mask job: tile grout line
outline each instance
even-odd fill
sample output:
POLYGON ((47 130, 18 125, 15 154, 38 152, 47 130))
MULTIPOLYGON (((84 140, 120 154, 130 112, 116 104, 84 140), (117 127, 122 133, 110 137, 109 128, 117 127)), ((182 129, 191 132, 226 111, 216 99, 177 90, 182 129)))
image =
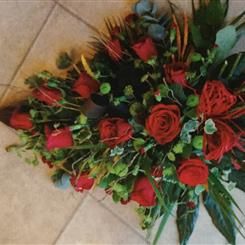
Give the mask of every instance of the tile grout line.
POLYGON ((58 241, 61 236, 65 231, 67 227, 68 227, 78 211, 81 206, 83 206, 83 205, 85 201, 88 197, 90 195, 86 194, 85 195, 74 210, 70 216, 68 220, 63 227, 57 236, 54 240, 52 244, 54 245, 57 244, 58 241))
POLYGON ((100 205, 108 211, 114 216, 118 218, 121 222, 132 230, 147 243, 145 244, 148 244, 148 242, 146 238, 138 231, 132 226, 123 219, 116 213, 115 213, 110 209, 102 202, 101 202, 95 197, 90 193, 88 195, 100 205))
POLYGON ((44 21, 38 31, 31 43, 23 57, 10 79, 10 82, 4 91, 0 99, 0 105, 3 103, 9 89, 12 86, 14 82, 14 80, 21 67, 25 61, 34 45, 39 37, 42 31, 48 22, 48 21, 54 10, 57 4, 54 0, 53 4, 50 9, 44 21))
POLYGON ((94 26, 90 24, 85 20, 71 10, 70 9, 66 7, 62 4, 55 0, 54 0, 57 5, 59 6, 65 11, 70 14, 70 15, 78 20, 84 24, 89 28, 95 32, 95 33, 100 34, 100 31, 94 26))

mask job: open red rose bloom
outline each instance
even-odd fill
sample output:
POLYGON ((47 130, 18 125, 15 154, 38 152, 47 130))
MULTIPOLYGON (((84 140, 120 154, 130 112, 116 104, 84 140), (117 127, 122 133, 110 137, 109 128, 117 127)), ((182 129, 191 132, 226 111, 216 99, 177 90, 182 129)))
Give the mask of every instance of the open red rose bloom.
MULTIPOLYGON (((107 33, 102 33, 89 44, 93 49, 94 56, 89 60, 82 55, 79 61, 63 53, 57 61, 58 67, 67 70, 67 77, 58 77, 46 72, 40 72, 26 81, 33 90, 32 95, 14 111, 9 121, 12 127, 20 130, 20 136, 23 141, 19 148, 26 150, 32 149, 37 156, 54 171, 52 178, 56 186, 64 189, 70 185, 77 193, 97 187, 103 188, 115 203, 127 204, 133 202, 138 203, 143 228, 151 229, 158 217, 162 219, 155 243, 165 222, 170 215, 173 207, 177 206, 177 224, 181 244, 186 244, 193 230, 201 199, 214 224, 230 244, 235 244, 235 231, 241 225, 232 208, 236 203, 223 184, 226 182, 229 190, 236 187, 244 191, 245 163, 244 131, 245 103, 245 65, 243 52, 229 55, 230 51, 242 33, 244 13, 232 22, 225 21, 228 1, 215 0, 201 1, 198 7, 193 0, 193 19, 185 13, 178 16, 171 3, 172 15, 158 11, 155 4, 146 0, 141 0, 133 5, 133 12, 124 19, 106 20, 107 33)), ((14 149, 19 149, 15 144, 14 149)))

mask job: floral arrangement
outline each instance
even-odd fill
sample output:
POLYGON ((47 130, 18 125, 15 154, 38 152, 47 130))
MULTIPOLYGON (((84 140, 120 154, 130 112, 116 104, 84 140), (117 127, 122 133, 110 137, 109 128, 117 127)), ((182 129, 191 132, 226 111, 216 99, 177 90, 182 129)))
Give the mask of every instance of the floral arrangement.
POLYGON ((245 191, 244 135, 245 111, 244 99, 245 83, 245 54, 241 52, 229 56, 231 50, 241 36, 244 25, 243 18, 244 12, 231 22, 225 20, 228 8, 229 1, 213 0, 200 0, 197 7, 192 0, 192 18, 181 12, 173 3, 169 3, 171 13, 159 11, 154 3, 142 0, 133 5, 133 12, 124 19, 114 18, 105 21, 109 33, 99 33, 90 44, 95 54, 89 61, 82 55, 80 61, 76 61, 67 53, 62 53, 57 60, 57 66, 61 69, 68 69, 66 78, 56 77, 45 70, 25 80, 32 90, 32 95, 12 112, 9 123, 13 128, 18 129, 22 144, 9 146, 7 150, 14 150, 19 154, 30 149, 34 157, 26 159, 28 163, 36 165, 40 160, 53 170, 52 180, 57 187, 66 189, 71 185, 78 193, 99 186, 116 202, 124 204, 135 200, 139 205, 138 212, 142 220, 141 225, 143 229, 151 230, 157 219, 162 219, 153 242, 156 243, 173 208, 177 206, 177 223, 180 244, 186 244, 194 228, 199 209, 201 196, 208 213, 217 229, 222 233, 229 243, 235 244, 237 231, 243 235, 242 225, 233 207, 239 208, 229 191, 235 187, 245 191))

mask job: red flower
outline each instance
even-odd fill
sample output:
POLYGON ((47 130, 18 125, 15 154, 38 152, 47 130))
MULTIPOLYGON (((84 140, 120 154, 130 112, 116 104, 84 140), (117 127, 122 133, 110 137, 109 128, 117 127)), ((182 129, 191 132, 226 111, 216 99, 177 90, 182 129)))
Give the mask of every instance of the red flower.
POLYGON ((34 90, 32 94, 34 98, 35 98, 40 101, 46 103, 48 105, 53 105, 57 106, 59 101, 62 99, 62 95, 60 91, 57 89, 49 88, 46 86, 42 86, 37 89, 34 90))
POLYGON ((233 147, 238 146, 239 146, 238 137, 232 129, 232 128, 222 121, 217 119, 214 119, 215 127, 216 125, 217 130, 214 134, 210 135, 204 134, 204 147, 203 152, 204 150, 205 158, 208 160, 220 160, 226 152, 230 151, 233 147))
POLYGON ((54 130, 50 130, 48 126, 45 126, 46 147, 49 150, 51 150, 55 148, 65 148, 69 147, 73 145, 73 140, 71 132, 69 128, 70 127, 67 127, 59 129, 54 130))
POLYGON ((12 114, 10 118, 10 126, 16 129, 31 129, 33 126, 30 116, 28 113, 22 113, 17 110, 15 110, 12 114))
POLYGON ((48 160, 44 157, 40 158, 42 159, 43 163, 47 164, 50 169, 54 167, 53 166, 52 162, 48 160))
POLYGON ((186 204, 186 206, 190 209, 194 209, 196 206, 195 202, 191 201, 188 201, 186 204))
POLYGON ((197 110, 198 114, 202 114, 202 113, 207 117, 219 116, 226 112, 235 104, 237 100, 236 96, 232 95, 226 88, 222 82, 215 80, 211 81, 206 81, 205 85, 204 86, 200 97, 200 101, 197 110))
POLYGON ((175 105, 171 105, 159 104, 152 107, 150 116, 147 118, 146 123, 146 129, 151 136, 160 144, 165 144, 170 142, 179 134, 180 130, 180 112, 179 108, 175 105))
POLYGON ((122 57, 122 50, 120 41, 117 39, 114 39, 110 40, 107 44, 106 48, 108 53, 112 60, 117 61, 119 61, 122 57))
POLYGON ((118 144, 123 143, 131 139, 133 133, 132 126, 124 120, 120 118, 110 118, 106 119, 103 119, 99 124, 100 139, 110 147, 113 148, 118 145, 118 144))
POLYGON ((94 183, 94 179, 90 177, 89 176, 87 173, 85 173, 83 174, 78 177, 73 175, 70 180, 71 184, 77 192, 83 192, 83 190, 90 190, 92 187, 94 183))
POLYGON ((90 97, 92 93, 93 93, 99 90, 100 85, 99 85, 98 81, 95 80, 89 76, 86 72, 82 72, 80 75, 79 79, 75 81, 75 82, 73 86, 73 91, 79 94, 81 97, 86 99, 90 97))
POLYGON ((138 15, 134 13, 132 13, 128 15, 125 17, 125 20, 127 24, 131 24, 137 20, 138 19, 138 15))
POLYGON ((132 47, 132 48, 136 53, 143 61, 147 61, 148 60, 154 56, 157 56, 158 54, 154 43, 150 37, 147 37, 142 41, 135 43, 132 47))
POLYGON ((186 74, 187 67, 185 63, 181 62, 177 62, 175 63, 169 64, 165 64, 164 67, 165 74, 166 80, 169 83, 174 83, 179 84, 183 86, 187 85, 186 74))
POLYGON ((208 169, 207 165, 197 158, 193 158, 195 159, 190 159, 182 161, 180 166, 177 171, 179 180, 181 183, 186 184, 193 187, 200 184, 206 184, 207 182, 209 172, 208 169))
POLYGON ((156 195, 152 186, 147 177, 141 177, 135 182, 134 186, 133 191, 130 198, 131 200, 135 201, 141 205, 145 207, 154 206, 156 205, 156 195))

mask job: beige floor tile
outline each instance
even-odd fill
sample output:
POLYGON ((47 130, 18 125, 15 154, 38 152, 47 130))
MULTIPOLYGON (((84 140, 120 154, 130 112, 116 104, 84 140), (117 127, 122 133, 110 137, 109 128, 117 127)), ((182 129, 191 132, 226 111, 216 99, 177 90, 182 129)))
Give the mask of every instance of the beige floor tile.
POLYGON ((39 31, 50 11, 55 2, 51 1, 35 1, 0 0, 0 31, 1 35, 0 40, 0 68, 1 66, 0 73, 1 80, 0 85, 0 98, 6 89, 6 85, 10 83, 13 76, 24 57, 26 53, 39 31))
POLYGON ((113 201, 111 196, 106 194, 104 190, 100 188, 96 188, 95 190, 91 191, 91 195, 99 202, 104 205, 109 209, 116 215, 125 222, 140 235, 145 238, 146 236, 146 231, 142 230, 140 226, 140 219, 137 213, 136 212, 138 205, 134 202, 133 201, 127 204, 128 205, 123 205, 119 203, 115 204, 113 201))
POLYGON ((48 70, 57 75, 63 75, 66 73, 56 68, 56 60, 60 52, 65 51, 73 53, 76 59, 79 58, 81 53, 88 54, 89 52, 87 45, 87 43, 90 39, 92 32, 85 24, 75 18, 58 6, 56 6, 53 12, 39 36, 39 37, 33 46, 13 81, 13 85, 17 87, 9 90, 3 99, 3 104, 8 104, 13 102, 13 98, 16 101, 26 97, 29 93, 26 86, 24 84, 24 79, 39 71, 48 70))
POLYGON ((62 5, 70 10, 81 18, 87 23, 94 26, 98 29, 100 30, 104 30, 105 25, 104 24, 104 19, 110 17, 124 17, 129 13, 131 12, 132 4, 133 3, 137 1, 133 0, 78 0, 74 1, 66 0, 61 0, 58 2, 62 4, 62 5))
POLYGON ((62 245, 63 244, 73 244, 71 245, 80 244, 145 244, 145 241, 136 233, 129 227, 124 223, 123 223, 114 215, 99 203, 97 200, 90 196, 88 196, 85 201, 80 207, 78 211, 64 232, 58 240, 56 244, 62 245))
POLYGON ((78 206, 81 202, 84 196, 79 193, 75 193, 71 190, 62 191, 54 187, 48 176, 46 167, 42 165, 35 167, 29 166, 21 161, 15 154, 6 152, 4 148, 8 145, 18 141, 16 134, 4 125, 0 123, 0 194, 1 198, 0 205, 0 244, 52 244, 58 236, 72 216, 78 206))

